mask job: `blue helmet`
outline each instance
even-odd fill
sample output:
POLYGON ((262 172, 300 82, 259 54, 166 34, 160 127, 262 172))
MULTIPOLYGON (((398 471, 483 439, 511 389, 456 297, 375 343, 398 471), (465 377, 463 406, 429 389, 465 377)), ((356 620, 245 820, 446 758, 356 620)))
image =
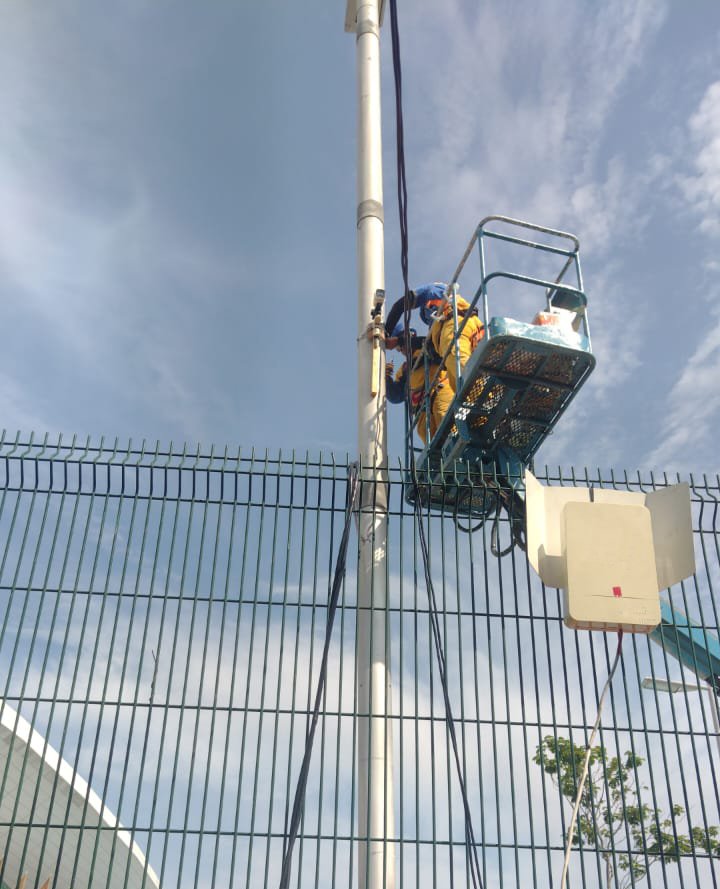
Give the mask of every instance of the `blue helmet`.
POLYGON ((414 307, 419 308, 421 317, 425 324, 429 326, 433 323, 433 315, 436 309, 440 307, 447 291, 447 285, 442 282, 435 282, 435 283, 423 285, 414 290, 414 307))
MULTIPOLYGON (((399 321, 395 326, 392 332, 391 336, 394 338, 403 338, 405 334, 405 330, 403 322, 399 321)), ((411 338, 412 337, 416 336, 416 331, 412 326, 409 330, 411 338)))

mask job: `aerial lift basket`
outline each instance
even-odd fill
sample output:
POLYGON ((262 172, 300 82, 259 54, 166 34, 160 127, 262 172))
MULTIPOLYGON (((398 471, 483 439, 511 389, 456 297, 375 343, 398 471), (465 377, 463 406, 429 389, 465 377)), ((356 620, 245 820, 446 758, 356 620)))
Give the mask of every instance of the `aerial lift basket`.
MULTIPOLYGON (((419 497, 426 507, 480 518, 495 514, 500 499, 515 501, 516 512, 522 510, 524 471, 594 367, 595 361, 591 348, 586 296, 582 290, 578 240, 571 234, 505 217, 492 216, 481 221, 450 284, 450 299, 453 306, 455 342, 463 329, 452 295, 463 267, 477 243, 480 260, 480 282, 471 304, 483 321, 485 334, 458 376, 456 397, 434 436, 416 459, 419 497), (553 281, 505 270, 487 271, 484 242, 491 239, 558 256, 562 267, 553 281), (489 316, 489 286, 498 279, 511 280, 538 294, 538 314, 532 324, 506 317, 489 316), (498 222, 509 228, 542 233, 569 245, 563 247, 492 229, 498 222)), ((443 359, 444 364, 454 360, 452 349, 443 359)), ((414 500, 416 487, 411 487, 409 497, 414 500)))

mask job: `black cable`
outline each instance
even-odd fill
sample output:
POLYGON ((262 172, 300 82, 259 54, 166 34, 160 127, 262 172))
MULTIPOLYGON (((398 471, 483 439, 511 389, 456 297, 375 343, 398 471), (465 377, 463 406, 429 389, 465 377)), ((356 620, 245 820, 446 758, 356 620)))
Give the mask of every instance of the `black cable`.
POLYGON ((515 546, 526 552, 526 545, 524 523, 524 506, 517 498, 513 489, 504 483, 496 480, 495 484, 497 491, 494 495, 495 502, 476 523, 472 525, 472 491, 471 487, 456 503, 456 509, 461 508, 469 500, 468 511, 469 521, 468 525, 462 525, 458 515, 454 514, 454 522, 457 529, 461 532, 471 534, 481 529, 492 518, 490 541, 490 548, 493 555, 499 558, 503 557, 511 552, 515 546), (501 515, 503 508, 507 514, 511 538, 510 544, 504 549, 500 549, 499 534, 501 515))
MULTIPOLYGON (((476 844, 462 766, 459 755, 453 715, 449 695, 446 670, 446 663, 442 643, 439 615, 439 610, 429 569, 429 556, 422 517, 422 513, 419 497, 415 497, 415 511, 417 516, 423 563, 429 602, 429 612, 434 643, 444 700, 446 715, 446 725, 450 739, 464 807, 465 821, 466 848, 473 886, 482 889, 482 882, 476 844)), ((417 484, 415 480, 416 490, 417 495, 417 484)))
MULTIPOLYGON (((406 449, 411 455, 411 472, 413 479, 416 504, 419 498, 416 479, 412 444, 413 428, 413 415, 409 395, 409 367, 411 359, 410 326, 411 303, 408 272, 409 260, 407 208, 407 189, 404 148, 404 126, 402 108, 402 74, 396 0, 390 0, 392 57, 393 65, 396 112, 396 132, 397 184, 401 250, 401 266, 403 282, 403 312, 405 344, 405 352, 408 369, 406 384, 408 388, 406 403, 406 449)), ((491 549, 494 555, 501 556, 508 554, 516 544, 523 550, 525 549, 522 529, 517 529, 510 509, 505 505, 511 525, 511 545, 501 552, 498 547, 498 518, 496 518, 491 536, 491 549)), ((470 533, 482 527, 482 523, 475 526, 470 525, 466 528, 459 526, 461 530, 470 533)))
POLYGON ((499 540, 499 532, 500 512, 499 509, 495 516, 491 529, 491 534, 490 545, 492 554, 500 559, 511 552, 515 545, 515 539, 512 537, 509 545, 504 549, 500 549, 499 540))
POLYGON ((287 833, 279 889, 287 889, 291 874, 293 845, 297 837, 303 810, 306 787, 310 764, 315 731, 319 717, 321 703, 326 680, 329 650, 333 625, 339 599, 339 594, 345 574, 347 551, 350 533, 352 514, 358 487, 358 463, 352 463, 348 468, 348 492, 344 528, 338 552, 328 608, 325 638, 314 705, 310 725, 305 742, 305 749, 296 787, 289 829, 287 833))
MULTIPOLYGON (((473 489, 471 486, 456 502, 456 509, 462 508, 467 501, 468 507, 468 526, 461 525, 459 515, 454 514, 454 522, 457 529, 464 533, 471 534, 481 529, 489 519, 499 513, 500 506, 498 498, 494 496, 494 501, 479 519, 476 524, 472 524, 472 513, 473 489)), ((488 496, 486 489, 483 495, 483 509, 485 509, 486 499, 488 496)))
POLYGON ((514 545, 524 552, 526 551, 525 512, 525 503, 517 494, 512 485, 501 485, 501 492, 500 496, 507 512, 511 535, 514 545))
MULTIPOLYGON (((451 704, 449 694, 438 607, 429 567, 429 555, 423 522, 422 507, 413 447, 409 441, 410 471, 414 494, 414 507, 418 526, 429 605, 430 622, 444 699, 447 730, 449 734, 464 807, 466 848, 471 879, 474 889, 483 889, 480 867, 462 766, 459 753, 451 704)), ((396 0, 390 0, 392 52, 396 106, 397 181, 401 247, 401 263, 404 293, 404 312, 406 360, 410 361, 410 303, 409 298, 408 259, 407 188, 405 170, 403 117, 402 110, 402 77, 396 0)), ((406 416, 409 433, 412 436, 412 411, 408 374, 408 384, 406 392, 406 416)))
POLYGON ((492 517, 489 515, 479 519, 475 525, 469 524, 465 526, 461 524, 458 516, 454 516, 454 522, 456 527, 461 533, 472 534, 482 529, 485 524, 487 518, 492 517))
POLYGON ((500 558, 510 553, 515 546, 526 552, 526 545, 524 523, 524 504, 518 498, 512 487, 502 482, 498 482, 498 496, 499 500, 498 507, 492 526, 490 544, 492 554, 500 558), (503 508, 507 514, 511 539, 509 545, 504 549, 500 549, 499 540, 499 531, 500 515, 503 508))

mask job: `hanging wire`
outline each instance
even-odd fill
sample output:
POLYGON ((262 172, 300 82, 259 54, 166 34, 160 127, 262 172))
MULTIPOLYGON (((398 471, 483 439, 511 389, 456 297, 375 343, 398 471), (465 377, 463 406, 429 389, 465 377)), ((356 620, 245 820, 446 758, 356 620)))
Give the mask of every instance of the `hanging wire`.
MULTIPOLYGON (((494 496, 495 502, 475 524, 471 524, 472 516, 472 501, 473 493, 471 488, 456 502, 456 509, 460 509, 467 500, 469 521, 467 525, 462 525, 457 511, 453 516, 453 520, 457 529, 464 533, 471 534, 481 529, 487 521, 492 520, 490 539, 490 549, 493 556, 500 558, 510 553, 516 546, 524 552, 526 548, 524 521, 524 507, 518 500, 512 488, 495 480, 495 486, 497 490, 494 496), (504 508, 506 512, 510 528, 511 541, 507 547, 501 550, 499 539, 501 512, 504 508)), ((487 489, 491 483, 486 479, 484 483, 487 489)))
POLYGON ((500 558, 510 553, 515 545, 515 541, 512 537, 508 546, 504 549, 500 549, 499 536, 500 514, 499 508, 495 515, 491 529, 490 544, 491 551, 494 556, 500 558))
POLYGON ((510 485, 499 484, 498 499, 499 504, 495 518, 491 535, 491 550, 494 556, 501 557, 511 552, 515 545, 524 552, 526 548, 524 513, 524 504, 510 485), (506 511, 510 528, 511 542, 505 550, 499 550, 499 521, 502 506, 506 511))
MULTIPOLYGON (((461 524, 460 519, 458 515, 454 515, 454 522, 457 529, 463 533, 471 534, 480 530, 488 519, 495 517, 497 522, 498 510, 498 506, 494 505, 485 516, 478 519, 477 523, 471 525, 471 513, 468 525, 461 524)), ((467 499, 471 499, 472 495, 470 491, 467 499)))
POLYGON ((343 532, 338 552, 328 608, 325 638, 313 710, 309 727, 305 742, 305 749, 296 787, 289 828, 285 840, 285 848, 279 889, 288 889, 291 873, 293 847, 298 834, 303 808, 315 732, 317 726, 327 675, 328 657, 333 625, 339 599, 339 594, 345 574, 347 551, 354 507, 358 489, 359 467, 357 461, 348 467, 348 492, 343 532))
MULTIPOLYGON (((405 407, 407 436, 406 449, 410 456, 410 466, 416 504, 420 500, 416 473, 414 449, 412 445, 413 425, 413 415, 409 389, 409 377, 411 357, 410 304, 407 205, 408 200, 404 148, 404 125, 402 107, 402 72, 396 0, 390 0, 392 53, 396 112, 396 146, 397 188, 401 249, 401 267, 404 293, 403 308, 405 351, 407 366, 407 387, 405 407)), ((511 530, 511 544, 504 550, 499 550, 498 539, 500 503, 496 512, 491 535, 491 552, 498 558, 510 553, 515 545, 524 551, 525 545, 523 530, 513 518, 513 498, 501 497, 501 499, 507 512, 511 530)), ((458 524, 456 518, 456 527, 465 533, 472 533, 483 526, 485 519, 474 525, 463 526, 458 524)), ((429 404, 425 411, 429 422, 429 404)))
MULTIPOLYGON (((567 877, 576 823, 588 772, 593 743, 600 725, 603 705, 621 656, 623 636, 623 630, 618 630, 618 643, 614 661, 599 700, 596 719, 588 742, 582 770, 567 836, 565 854, 561 880, 561 889, 565 889, 567 882, 567 877)), ((591 493, 594 488, 590 487, 591 493)))
MULTIPOLYGON (((414 508, 417 520, 428 599, 431 628, 444 700, 446 725, 450 740, 464 808, 466 851, 473 889, 483 889, 481 873, 462 763, 460 758, 447 680, 447 671, 440 624, 439 611, 429 566, 429 555, 422 512, 422 507, 413 447, 409 447, 411 479, 414 491, 414 508)), ((404 148, 404 132, 402 106, 402 74, 396 0, 390 0, 392 52, 396 107, 396 141, 397 183, 401 246, 401 264, 404 294, 404 328, 406 361, 411 361, 410 298, 408 267, 409 263, 407 211, 407 191, 404 148)), ((412 410, 408 375, 405 404, 407 425, 412 435, 412 410)))

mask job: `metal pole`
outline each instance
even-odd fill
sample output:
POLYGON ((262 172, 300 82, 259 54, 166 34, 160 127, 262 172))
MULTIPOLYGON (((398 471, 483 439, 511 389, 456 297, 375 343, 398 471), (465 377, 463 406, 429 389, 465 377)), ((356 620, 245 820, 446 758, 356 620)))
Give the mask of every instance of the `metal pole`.
POLYGON ((718 750, 718 754, 720 758, 720 700, 710 680, 706 679, 702 685, 684 683, 683 681, 673 680, 669 681, 647 677, 641 681, 642 687, 672 694, 682 691, 688 692, 690 691, 707 692, 709 701, 718 750))
POLYGON ((384 289, 384 227, 383 210, 380 75, 380 0, 349 0, 345 26, 356 33, 358 162, 357 183, 358 371, 358 443, 361 465, 361 483, 359 528, 358 603, 356 669, 358 700, 358 830, 359 842, 358 871, 359 889, 395 889, 395 844, 392 766, 390 644, 387 605, 386 547, 387 537, 387 460, 385 416, 384 346, 365 336, 376 301, 376 291, 384 289))

